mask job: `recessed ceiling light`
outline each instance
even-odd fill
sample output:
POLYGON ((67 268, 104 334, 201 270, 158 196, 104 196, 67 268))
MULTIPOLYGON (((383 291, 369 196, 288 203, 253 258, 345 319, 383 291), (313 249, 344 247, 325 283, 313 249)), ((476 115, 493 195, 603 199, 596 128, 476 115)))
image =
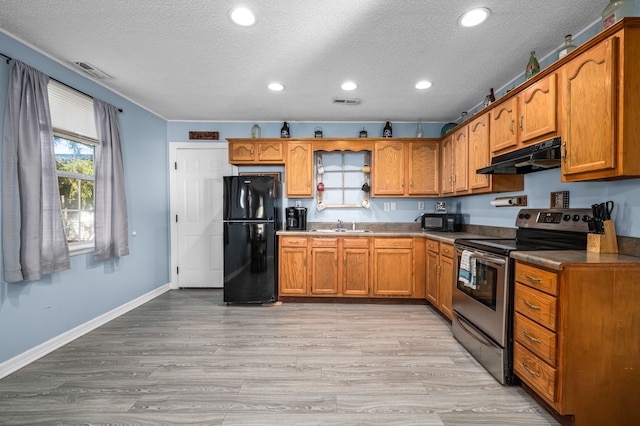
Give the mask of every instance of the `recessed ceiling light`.
POLYGON ((233 9, 229 11, 229 16, 232 21, 238 25, 243 26, 250 26, 254 24, 256 20, 254 15, 248 8, 244 7, 238 7, 233 9))
POLYGON ((351 81, 346 81, 348 82, 344 82, 341 86, 342 89, 346 91, 350 91, 354 90, 358 87, 356 83, 351 81))
POLYGON ((284 86, 280 83, 274 82, 268 85, 268 88, 273 91, 280 91, 284 90, 284 86))
POLYGON ((459 25, 466 27, 470 27, 475 26, 483 22, 487 19, 490 14, 490 10, 487 8, 477 8, 466 12, 460 17, 458 21, 459 25))
POLYGON ((416 83, 415 88, 421 90, 427 89, 431 87, 432 85, 431 81, 423 80, 416 83))

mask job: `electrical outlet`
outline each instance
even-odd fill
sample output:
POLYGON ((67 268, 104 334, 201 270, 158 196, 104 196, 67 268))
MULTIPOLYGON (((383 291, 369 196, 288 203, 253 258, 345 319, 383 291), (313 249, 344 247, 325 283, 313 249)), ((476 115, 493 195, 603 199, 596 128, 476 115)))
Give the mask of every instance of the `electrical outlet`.
POLYGON ((418 204, 418 210, 424 210, 425 205, 423 201, 419 201, 418 204))
POLYGON ((384 204, 384 211, 389 211, 390 209, 390 203, 386 202, 384 204))
POLYGON ((391 202, 391 205, 390 206, 392 211, 395 211, 396 209, 396 202, 391 202))

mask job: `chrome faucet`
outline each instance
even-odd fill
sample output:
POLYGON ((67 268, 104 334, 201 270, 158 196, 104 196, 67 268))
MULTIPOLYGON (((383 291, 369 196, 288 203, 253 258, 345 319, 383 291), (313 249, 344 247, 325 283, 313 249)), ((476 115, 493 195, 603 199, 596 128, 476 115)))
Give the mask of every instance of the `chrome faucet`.
POLYGON ((342 220, 338 220, 337 230, 338 229, 343 229, 343 222, 342 220))

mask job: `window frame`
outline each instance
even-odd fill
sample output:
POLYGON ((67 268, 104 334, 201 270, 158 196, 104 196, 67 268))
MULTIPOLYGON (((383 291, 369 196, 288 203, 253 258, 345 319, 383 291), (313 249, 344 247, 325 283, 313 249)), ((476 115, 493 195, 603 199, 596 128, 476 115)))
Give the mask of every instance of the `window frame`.
MULTIPOLYGON (((95 167, 96 151, 99 146, 98 140, 66 131, 54 128, 53 133, 54 138, 60 138, 75 143, 79 143, 93 146, 94 150, 94 169, 94 174, 90 175, 79 173, 56 170, 57 177, 77 179, 88 181, 92 181, 94 184, 94 207, 93 211, 94 215, 94 239, 84 241, 70 242, 67 238, 67 243, 70 255, 78 255, 93 252, 95 248, 95 167)), ((62 202, 61 204, 61 214, 63 209, 62 202)))

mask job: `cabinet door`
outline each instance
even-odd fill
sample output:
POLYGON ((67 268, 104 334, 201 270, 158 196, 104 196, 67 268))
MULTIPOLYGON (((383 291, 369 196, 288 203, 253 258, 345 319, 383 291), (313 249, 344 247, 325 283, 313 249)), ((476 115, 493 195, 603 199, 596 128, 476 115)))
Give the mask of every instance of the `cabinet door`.
POLYGON ((265 163, 283 163, 284 158, 283 147, 283 142, 256 142, 257 150, 257 161, 265 163))
POLYGON ((439 195, 439 191, 440 171, 439 167, 440 163, 440 144, 435 141, 426 141, 422 142, 411 142, 409 145, 409 182, 408 195, 416 195, 420 196, 439 195))
POLYGON ((409 238, 376 238, 374 241, 374 259, 373 294, 381 296, 413 296, 413 240, 409 238))
POLYGON ((613 37, 599 44, 568 62, 564 68, 565 76, 564 94, 565 104, 565 122, 563 140, 563 155, 562 172, 564 176, 592 172, 607 171, 616 168, 616 147, 617 141, 615 127, 617 121, 616 94, 616 54, 618 50, 617 38, 613 37))
POLYGON ((313 198, 313 192, 312 186, 313 180, 313 152, 311 143, 305 142, 289 142, 287 149, 287 157, 285 169, 286 183, 286 191, 287 197, 294 198, 313 198))
POLYGON ((342 293, 345 295, 351 295, 364 296, 368 295, 369 288, 370 264, 369 260, 370 252, 369 248, 349 248, 345 246, 343 249, 343 262, 342 293))
POLYGON ((525 144, 529 141, 545 136, 551 137, 555 135, 557 131, 557 82, 556 73, 550 75, 524 90, 518 97, 518 108, 520 116, 518 125, 520 133, 520 143, 525 144))
POLYGON ((453 182, 454 192, 458 193, 468 191, 468 170, 469 166, 468 157, 469 149, 468 130, 469 126, 465 126, 454 133, 453 148, 453 182))
POLYGON ((279 252, 279 278, 278 287, 280 295, 305 295, 308 293, 307 252, 307 247, 285 247, 281 246, 279 252))
MULTIPOLYGON (((431 251, 427 251, 427 262, 426 297, 429 302, 435 307, 439 310, 439 293, 438 289, 439 265, 439 259, 438 252, 431 251)), ((429 241, 426 243, 429 244, 429 241)))
POLYGON ((517 103, 515 98, 509 98, 490 111, 490 144, 492 153, 500 153, 517 147, 518 140, 516 120, 517 114, 517 103))
POLYGON ((439 262, 440 260, 439 293, 440 310, 447 318, 452 319, 452 295, 456 272, 454 266, 454 261, 453 257, 449 257, 448 253, 455 253, 452 245, 442 245, 441 248, 439 262))
POLYGON ((490 185, 489 175, 477 174, 476 170, 490 165, 491 160, 490 156, 489 137, 489 123, 488 114, 483 114, 472 122, 469 126, 469 189, 474 190, 488 188, 490 185))
POLYGON ((255 147, 253 142, 230 142, 228 151, 229 161, 230 164, 253 162, 255 158, 255 147))
POLYGON ((449 194, 454 192, 453 173, 453 160, 454 156, 453 135, 445 137, 442 142, 441 179, 442 194, 449 194))
POLYGON ((312 247, 312 250, 311 293, 315 295, 338 295, 338 248, 337 247, 312 247))
POLYGON ((405 192, 405 144, 401 142, 375 142, 373 155, 372 190, 372 196, 403 196, 405 192))

